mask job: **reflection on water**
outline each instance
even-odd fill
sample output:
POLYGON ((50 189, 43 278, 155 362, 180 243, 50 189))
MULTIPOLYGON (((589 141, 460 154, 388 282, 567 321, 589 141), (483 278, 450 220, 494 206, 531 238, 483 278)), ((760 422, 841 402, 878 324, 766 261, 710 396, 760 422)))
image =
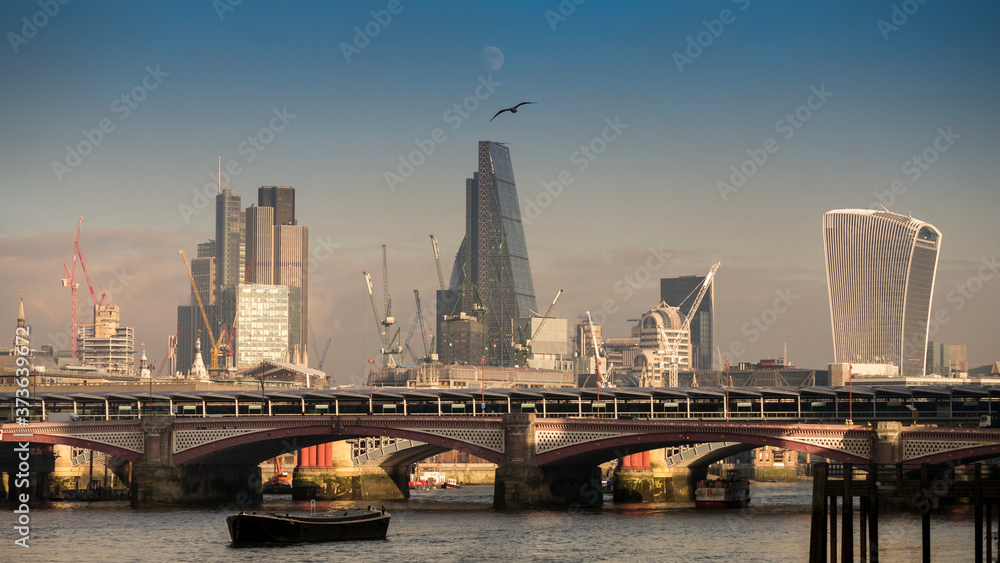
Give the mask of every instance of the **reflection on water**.
MULTIPOLYGON (((752 483, 750 508, 739 510, 696 510, 691 503, 612 504, 609 495, 602 510, 497 512, 492 509, 493 487, 465 487, 461 489, 413 491, 411 500, 383 503, 393 515, 387 541, 232 548, 224 520, 230 511, 222 508, 179 510, 133 510, 125 503, 57 503, 31 510, 31 549, 15 552, 8 542, 0 551, 0 560, 35 562, 123 561, 231 561, 235 559, 325 562, 349 557, 354 561, 481 561, 487 558, 530 561, 712 561, 805 561, 808 554, 811 483, 752 483)), ((967 560, 972 551, 973 524, 970 511, 963 508, 936 513, 932 520, 933 560, 967 560)), ((920 558, 920 522, 917 513, 882 514, 880 530, 881 561, 910 562, 920 558)), ((289 496, 268 496, 259 511, 282 513, 309 512, 309 501, 293 502, 289 496)), ((317 512, 369 506, 369 502, 317 501, 317 512)), ((12 509, 4 509, 0 521, 10 537, 13 524, 12 509)))

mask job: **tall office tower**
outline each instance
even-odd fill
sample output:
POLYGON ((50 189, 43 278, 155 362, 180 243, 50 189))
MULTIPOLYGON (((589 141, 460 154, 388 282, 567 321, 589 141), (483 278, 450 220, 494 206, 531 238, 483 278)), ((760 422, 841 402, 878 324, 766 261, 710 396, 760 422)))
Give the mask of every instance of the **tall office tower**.
MULTIPOLYGON (((308 362, 307 348, 308 336, 308 228, 297 224, 294 214, 295 188, 284 186, 265 186, 260 188, 257 208, 252 206, 246 210, 245 241, 245 258, 249 267, 248 283, 288 287, 285 299, 288 305, 287 360, 302 365, 308 362)), ((241 358, 252 357, 242 354, 241 358)))
POLYGON ((294 363, 307 365, 308 309, 308 264, 309 260, 308 227, 296 225, 279 224, 274 226, 274 253, 275 283, 289 288, 289 342, 290 360, 294 363))
POLYGON ((248 283, 271 285, 275 285, 274 272, 274 209, 270 207, 256 207, 252 206, 246 209, 245 244, 245 260, 249 267, 246 277, 248 283))
MULTIPOLYGON (((714 278, 708 290, 693 317, 690 327, 690 335, 692 350, 693 370, 713 370, 714 330, 714 278)), ((690 275, 673 278, 661 278, 660 285, 660 300, 672 306, 678 307, 681 315, 688 316, 693 301, 705 279, 705 276, 690 275)))
POLYGON ((258 197, 258 207, 270 207, 275 209, 274 222, 275 225, 297 225, 295 217, 295 192, 293 187, 287 186, 263 186, 259 188, 258 197))
MULTIPOLYGON (((229 187, 221 188, 216 199, 215 267, 216 301, 218 308, 218 321, 228 328, 232 326, 235 314, 236 286, 243 281, 244 271, 244 216, 240 197, 229 187)), ((188 368, 187 355, 189 351, 193 359, 194 336, 192 336, 189 347, 185 341, 182 347, 185 355, 179 365, 179 369, 186 372, 188 368)), ((203 249, 199 244, 199 258, 203 249)), ((207 344, 208 340, 203 338, 203 344, 207 344)), ((206 351, 209 346, 202 346, 206 351)))
POLYGON ((227 187, 221 190, 216 199, 216 235, 215 239, 216 259, 216 283, 220 286, 232 286, 242 282, 243 272, 241 268, 241 253, 243 241, 243 230, 244 222, 240 196, 227 187))
POLYGON ((529 316, 536 306, 533 284, 509 149, 504 144, 481 140, 478 144, 478 170, 466 183, 466 233, 453 270, 451 289, 459 291, 462 311, 477 316, 484 325, 483 349, 487 364, 509 366, 515 362, 511 339, 512 320, 529 316))
POLYGON ((823 234, 830 303, 835 363, 851 363, 855 374, 863 373, 867 366, 893 364, 905 378, 923 376, 925 370, 928 322, 941 238, 941 232, 929 223, 887 211, 848 209, 828 211, 823 218, 823 234))

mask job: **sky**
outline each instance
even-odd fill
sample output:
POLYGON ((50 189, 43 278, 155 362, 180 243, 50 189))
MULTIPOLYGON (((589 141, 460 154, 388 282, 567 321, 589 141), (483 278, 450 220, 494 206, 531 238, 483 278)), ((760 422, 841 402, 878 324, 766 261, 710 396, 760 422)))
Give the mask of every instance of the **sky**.
MULTIPOLYGON (((322 2, 202 1, 97 3, 17 0, 0 3, 0 257, 0 318, 14 323, 21 294, 36 346, 68 347, 71 294, 61 284, 79 216, 83 218, 80 243, 95 290, 116 305, 156 365, 176 327, 176 306, 187 303, 191 289, 177 249, 194 257, 197 244, 213 238, 219 158, 225 182, 251 204, 260 185, 295 186, 297 220, 311 229, 310 308, 313 366, 327 338, 333 340, 323 368, 339 383, 360 382, 379 346, 362 271, 381 273, 381 244, 386 244, 393 309, 405 340, 415 317, 414 288, 428 305, 438 284, 429 235, 438 237, 446 279, 464 232, 465 181, 476 169, 476 143, 482 139, 509 143, 539 308, 565 289, 552 314, 574 322, 589 309, 608 336, 628 336, 630 322, 658 304, 660 277, 705 274, 717 261, 715 339, 723 358, 736 362, 783 356, 798 366, 822 369, 834 359, 821 227, 823 212, 846 208, 885 208, 929 222, 944 233, 932 305, 931 340, 966 345, 972 366, 1000 359, 997 168, 1000 138, 1000 4, 987 1, 765 2, 753 0, 614 2, 436 2, 424 1, 322 2), (523 101, 537 102, 491 120, 495 112, 523 101)), ((80 322, 89 322, 91 300, 81 278, 80 322)))

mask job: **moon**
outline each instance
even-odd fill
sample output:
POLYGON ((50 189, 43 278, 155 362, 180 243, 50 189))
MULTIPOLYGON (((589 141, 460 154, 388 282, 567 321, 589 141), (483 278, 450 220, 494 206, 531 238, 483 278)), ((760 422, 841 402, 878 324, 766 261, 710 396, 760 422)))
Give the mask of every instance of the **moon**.
POLYGON ((504 56, 501 50, 494 46, 487 46, 482 50, 483 62, 487 68, 492 71, 497 71, 504 65, 504 56))

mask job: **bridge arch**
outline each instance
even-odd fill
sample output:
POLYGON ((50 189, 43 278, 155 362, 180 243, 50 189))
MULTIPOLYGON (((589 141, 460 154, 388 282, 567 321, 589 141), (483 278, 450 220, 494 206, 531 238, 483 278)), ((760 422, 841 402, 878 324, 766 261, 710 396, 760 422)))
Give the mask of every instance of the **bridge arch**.
POLYGON ((865 464, 871 461, 872 433, 866 429, 811 425, 799 427, 730 424, 706 425, 665 424, 657 429, 650 429, 649 425, 623 423, 619 425, 599 427, 586 421, 542 421, 537 424, 536 458, 540 466, 603 463, 623 456, 656 449, 714 442, 731 442, 743 449, 772 446, 808 453, 843 463, 865 464))

